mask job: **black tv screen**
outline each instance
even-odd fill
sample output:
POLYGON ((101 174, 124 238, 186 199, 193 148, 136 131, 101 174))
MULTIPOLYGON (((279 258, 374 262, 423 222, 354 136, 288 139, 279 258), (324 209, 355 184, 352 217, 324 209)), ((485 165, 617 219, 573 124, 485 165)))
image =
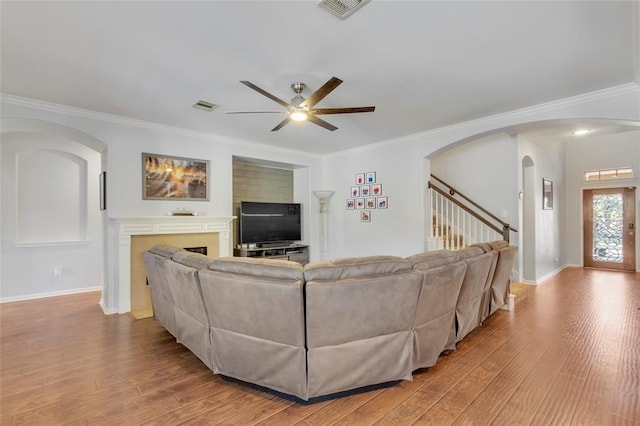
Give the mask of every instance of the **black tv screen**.
POLYGON ((240 240, 241 244, 246 244, 274 242, 289 242, 301 240, 301 205, 298 203, 278 203, 256 202, 248 202, 242 201, 240 211, 240 240))

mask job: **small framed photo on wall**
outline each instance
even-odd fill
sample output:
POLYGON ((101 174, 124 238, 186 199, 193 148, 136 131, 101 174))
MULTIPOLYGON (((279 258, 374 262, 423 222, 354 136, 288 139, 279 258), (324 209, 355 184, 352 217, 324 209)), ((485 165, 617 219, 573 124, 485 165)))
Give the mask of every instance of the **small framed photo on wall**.
POLYGON ((355 198, 360 196, 360 187, 358 186, 354 186, 352 187, 351 188, 351 197, 355 198))
POLYGON ((365 207, 365 199, 363 198, 360 198, 356 199, 356 208, 359 209, 364 209, 365 207))
POLYGON ((367 173, 366 174, 366 183, 368 184, 375 183, 376 181, 376 172, 369 172, 367 173))
POLYGON ((382 195, 382 185, 380 184, 373 184, 371 188, 371 195, 377 196, 382 195))
POLYGON ((347 210, 351 210, 355 209, 355 200, 353 199, 347 199, 346 202, 346 208, 347 210))
POLYGON ((361 212, 361 222, 371 222, 371 212, 367 210, 365 210, 361 212))
POLYGON ((360 188, 360 195, 363 197, 368 197, 370 194, 370 186, 368 185, 362 185, 360 188))
POLYGON ((366 207, 369 209, 375 209, 376 207, 376 198, 372 198, 374 197, 370 198, 367 198, 366 201, 366 207))
POLYGON ((356 173, 355 181, 356 185, 361 185, 365 183, 365 174, 363 173, 358 173, 357 175, 356 173))
POLYGON ((388 197, 384 196, 386 197, 378 197, 377 200, 377 208, 380 209, 384 209, 388 207, 388 197))

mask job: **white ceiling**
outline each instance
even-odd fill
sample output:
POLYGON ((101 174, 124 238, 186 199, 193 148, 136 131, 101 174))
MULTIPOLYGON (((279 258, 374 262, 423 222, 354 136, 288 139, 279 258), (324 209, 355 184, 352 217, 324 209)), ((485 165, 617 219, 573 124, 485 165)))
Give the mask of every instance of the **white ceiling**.
POLYGON ((372 1, 343 22, 317 5, 315 1, 235 1, 45 2, 1 1, 1 91, 5 93, 290 149, 324 154, 414 134, 448 125, 637 81, 638 47, 638 1, 372 1), (307 83, 309 95, 334 75, 345 82, 320 102, 317 107, 377 106, 374 113, 322 116, 340 129, 332 132, 310 123, 291 123, 275 133, 270 130, 285 117, 277 114, 224 114, 230 111, 282 111, 283 107, 238 82, 246 79, 287 102, 294 96, 289 86, 296 81, 307 83), (199 98, 221 106, 209 113, 191 107, 199 98))

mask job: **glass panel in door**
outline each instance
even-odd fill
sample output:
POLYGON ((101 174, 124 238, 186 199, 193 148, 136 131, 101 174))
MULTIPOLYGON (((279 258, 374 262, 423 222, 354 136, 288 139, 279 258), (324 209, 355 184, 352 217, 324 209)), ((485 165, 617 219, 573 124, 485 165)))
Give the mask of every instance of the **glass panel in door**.
POLYGON ((584 192, 584 265, 588 267, 593 267, 611 269, 635 270, 635 233, 634 224, 635 194, 632 188, 614 188, 610 189, 586 190, 584 192))

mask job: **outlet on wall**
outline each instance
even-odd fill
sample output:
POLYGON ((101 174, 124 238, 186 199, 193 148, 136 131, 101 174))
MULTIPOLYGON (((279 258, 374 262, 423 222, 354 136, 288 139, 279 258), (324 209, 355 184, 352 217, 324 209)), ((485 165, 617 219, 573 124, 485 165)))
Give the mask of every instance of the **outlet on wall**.
POLYGON ((54 278, 57 279, 61 278, 62 276, 62 267, 60 266, 55 266, 54 269, 54 278))

